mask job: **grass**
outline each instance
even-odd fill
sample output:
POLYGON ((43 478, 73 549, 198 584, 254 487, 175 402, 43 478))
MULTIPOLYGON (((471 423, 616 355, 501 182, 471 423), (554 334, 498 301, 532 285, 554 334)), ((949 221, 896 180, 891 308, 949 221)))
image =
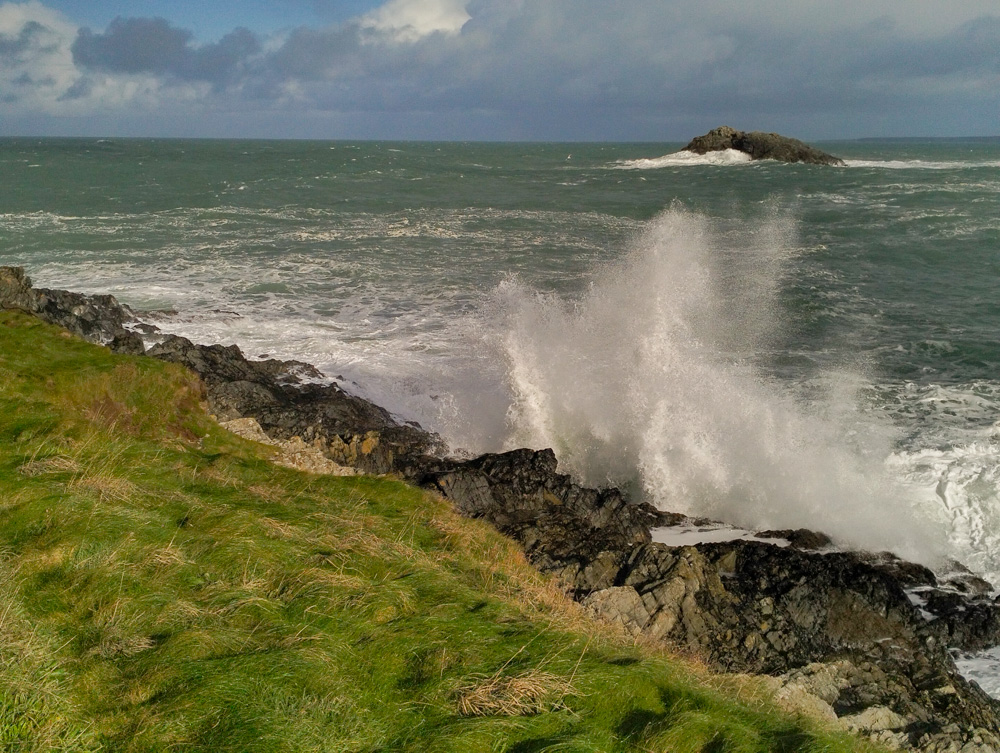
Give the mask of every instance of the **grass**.
POLYGON ((459 518, 441 501, 401 483, 383 478, 312 476, 272 465, 268 449, 236 438, 206 418, 195 378, 178 367, 143 358, 116 356, 21 314, 2 311, 0 318, 0 751, 509 751, 698 751, 835 753, 874 748, 777 711, 764 695, 706 674, 658 649, 633 645, 610 631, 594 627, 554 584, 531 569, 515 546, 482 524, 459 518))

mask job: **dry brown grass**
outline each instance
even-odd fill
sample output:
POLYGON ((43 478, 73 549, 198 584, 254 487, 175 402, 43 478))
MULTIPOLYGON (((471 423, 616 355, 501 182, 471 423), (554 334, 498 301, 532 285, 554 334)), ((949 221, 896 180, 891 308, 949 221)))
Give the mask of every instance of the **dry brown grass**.
POLYGON ((204 481, 209 481, 227 488, 243 488, 242 480, 230 470, 226 468, 213 466, 199 471, 199 477, 204 481))
POLYGON ((198 624, 206 618, 206 611, 191 601, 184 599, 178 599, 165 607, 157 616, 154 624, 157 628, 171 626, 175 627, 192 626, 198 624))
POLYGON ((8 496, 0 497, 0 512, 4 512, 16 508, 29 498, 29 494, 27 489, 23 488, 15 493, 8 496))
POLYGON ((171 543, 166 546, 154 548, 149 555, 147 560, 157 566, 162 567, 169 567, 186 564, 189 560, 181 549, 171 543))
POLYGON ((315 598, 334 603, 340 603, 347 600, 351 595, 363 589, 366 584, 365 580, 357 576, 347 574, 340 570, 322 567, 309 567, 289 579, 284 580, 274 586, 270 591, 271 596, 287 603, 299 598, 315 598))
POLYGON ((288 489, 277 485, 258 484, 254 484, 246 487, 246 491, 251 494, 266 502, 276 503, 288 500, 288 489))
POLYGON ((37 477, 42 475, 58 473, 77 473, 80 469, 80 464, 74 458, 58 455, 40 460, 32 460, 19 466, 18 471, 21 475, 31 478, 37 477))
POLYGON ((286 522, 262 515, 257 521, 265 530, 265 535, 270 538, 289 540, 296 540, 304 538, 303 531, 299 528, 286 522))
POLYGON ((136 420, 137 410, 106 394, 97 396, 85 409, 83 413, 90 421, 105 428, 109 431, 119 431, 134 436, 139 436, 140 428, 136 420))
POLYGON ((155 642, 147 636, 136 636, 109 636, 103 639, 98 646, 92 649, 89 653, 105 659, 114 659, 120 657, 131 657, 156 646, 155 642))
POLYGON ((138 487, 128 479, 100 474, 102 475, 85 475, 78 478, 68 485, 71 490, 85 490, 96 493, 102 502, 113 502, 122 503, 132 501, 138 495, 138 487))
POLYGON ((455 693, 458 713, 464 717, 497 715, 504 716, 524 716, 552 710, 560 707, 563 699, 575 691, 570 680, 544 671, 530 670, 513 676, 506 676, 500 673, 478 679, 459 688, 455 693))

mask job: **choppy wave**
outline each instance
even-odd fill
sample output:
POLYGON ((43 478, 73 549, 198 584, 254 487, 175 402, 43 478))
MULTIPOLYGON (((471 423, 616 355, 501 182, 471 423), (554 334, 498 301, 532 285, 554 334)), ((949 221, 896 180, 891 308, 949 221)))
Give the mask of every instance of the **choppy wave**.
POLYGON ((621 169, 635 169, 644 170, 670 167, 715 165, 720 166, 739 165, 751 162, 751 157, 746 153, 732 149, 727 149, 707 153, 702 155, 691 151, 683 150, 655 158, 643 158, 618 162, 615 166, 621 169))
POLYGON ((959 654, 955 657, 958 670, 967 680, 976 682, 985 692, 995 698, 1000 700, 1000 648, 993 648, 988 650, 971 654, 959 654))

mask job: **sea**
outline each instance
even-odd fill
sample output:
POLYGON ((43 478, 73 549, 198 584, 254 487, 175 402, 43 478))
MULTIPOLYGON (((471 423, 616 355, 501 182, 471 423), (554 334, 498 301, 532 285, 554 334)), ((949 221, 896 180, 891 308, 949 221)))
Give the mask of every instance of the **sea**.
POLYGON ((1000 139, 887 139, 817 143, 846 161, 846 168, 748 161, 736 151, 694 156, 677 143, 458 143, 106 139, 4 139, 0 141, 0 263, 25 266, 35 285, 114 295, 159 329, 205 343, 238 344, 249 357, 294 358, 315 364, 332 381, 440 434, 456 454, 552 446, 563 470, 588 485, 617 485, 662 508, 754 530, 804 527, 827 532, 841 546, 893 552, 947 573, 962 564, 1000 588, 1000 139))

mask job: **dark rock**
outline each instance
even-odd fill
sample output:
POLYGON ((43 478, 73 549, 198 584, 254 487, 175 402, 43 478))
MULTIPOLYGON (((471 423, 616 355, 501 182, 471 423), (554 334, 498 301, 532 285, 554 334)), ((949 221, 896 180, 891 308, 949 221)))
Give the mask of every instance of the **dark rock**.
POLYGON ((126 329, 124 324, 135 320, 134 314, 110 295, 87 295, 66 291, 33 288, 31 281, 20 267, 0 267, 0 308, 21 310, 34 315, 47 322, 58 325, 87 340, 107 346, 116 352, 131 354, 143 354, 144 347, 141 336, 126 329))
POLYGON ((922 565, 903 560, 890 552, 871 553, 867 552, 856 552, 852 554, 860 561, 870 565, 876 569, 887 574, 903 587, 908 588, 938 586, 937 578, 930 569, 922 565))
POLYGON ((942 633, 945 644, 949 647, 968 652, 980 651, 1000 645, 1000 607, 994 600, 983 597, 970 597, 961 593, 944 589, 928 588, 912 592, 912 597, 928 618, 929 623, 942 633))
POLYGON ((824 165, 845 166, 843 160, 816 149, 798 140, 782 136, 775 133, 739 131, 728 126, 722 126, 693 139, 684 149, 698 154, 732 149, 748 154, 752 160, 772 159, 785 162, 824 165))
POLYGON ((783 529, 781 530, 772 530, 760 532, 756 534, 760 538, 783 539, 787 541, 795 548, 809 550, 818 550, 831 546, 834 542, 825 534, 807 529, 783 529))
POLYGON ((924 676, 917 682, 893 676, 872 663, 856 663, 844 659, 825 663, 813 663, 786 673, 775 679, 778 701, 793 701, 793 707, 810 710, 837 722, 840 726, 868 736, 891 747, 926 751, 930 753, 961 750, 967 753, 994 753, 1000 749, 1000 740, 990 720, 993 704, 979 688, 959 678, 953 683, 947 678, 924 676), (942 717, 951 717, 957 703, 971 703, 963 723, 942 723, 942 717))
POLYGON ((467 516, 486 519, 498 529, 521 543, 530 559, 548 570, 579 566, 580 572, 573 580, 577 591, 592 590, 594 582, 611 584, 618 573, 615 569, 633 547, 650 542, 650 528, 662 524, 662 514, 650 505, 629 503, 617 489, 597 490, 578 486, 567 476, 557 472, 557 461, 552 450, 533 451, 522 449, 506 453, 484 455, 469 461, 449 461, 424 469, 416 481, 434 489, 453 502, 458 510, 467 516))
POLYGON ((987 596, 995 591, 993 585, 970 571, 967 567, 951 559, 948 564, 950 571, 945 578, 945 585, 962 593, 977 597, 987 596))
POLYGON ((311 366, 295 361, 248 361, 237 346, 197 345, 183 337, 169 336, 148 350, 149 356, 187 366, 203 379, 210 408, 221 421, 253 416, 265 432, 274 439, 285 440, 297 436, 317 447, 338 463, 358 468, 369 473, 388 473, 417 462, 420 457, 439 448, 439 439, 417 427, 400 424, 385 410, 361 398, 348 394, 335 385, 318 383, 301 384, 301 378, 318 378, 323 376, 311 366))
MULTIPOLYGON (((817 663, 838 667, 839 678, 822 698, 847 727, 905 747, 932 751, 956 743, 960 748, 982 733, 1000 735, 1000 705, 958 674, 945 645, 956 636, 947 632, 941 622, 925 620, 890 571, 847 552, 821 554, 750 541, 671 548, 658 544, 639 545, 618 569, 615 585, 581 596, 583 604, 597 615, 617 623, 633 635, 661 639, 707 658, 710 665, 723 670, 779 675, 786 681, 800 669, 817 663), (878 737, 887 730, 895 737, 878 737)), ((963 621, 973 633, 978 629, 974 622, 963 621)))

